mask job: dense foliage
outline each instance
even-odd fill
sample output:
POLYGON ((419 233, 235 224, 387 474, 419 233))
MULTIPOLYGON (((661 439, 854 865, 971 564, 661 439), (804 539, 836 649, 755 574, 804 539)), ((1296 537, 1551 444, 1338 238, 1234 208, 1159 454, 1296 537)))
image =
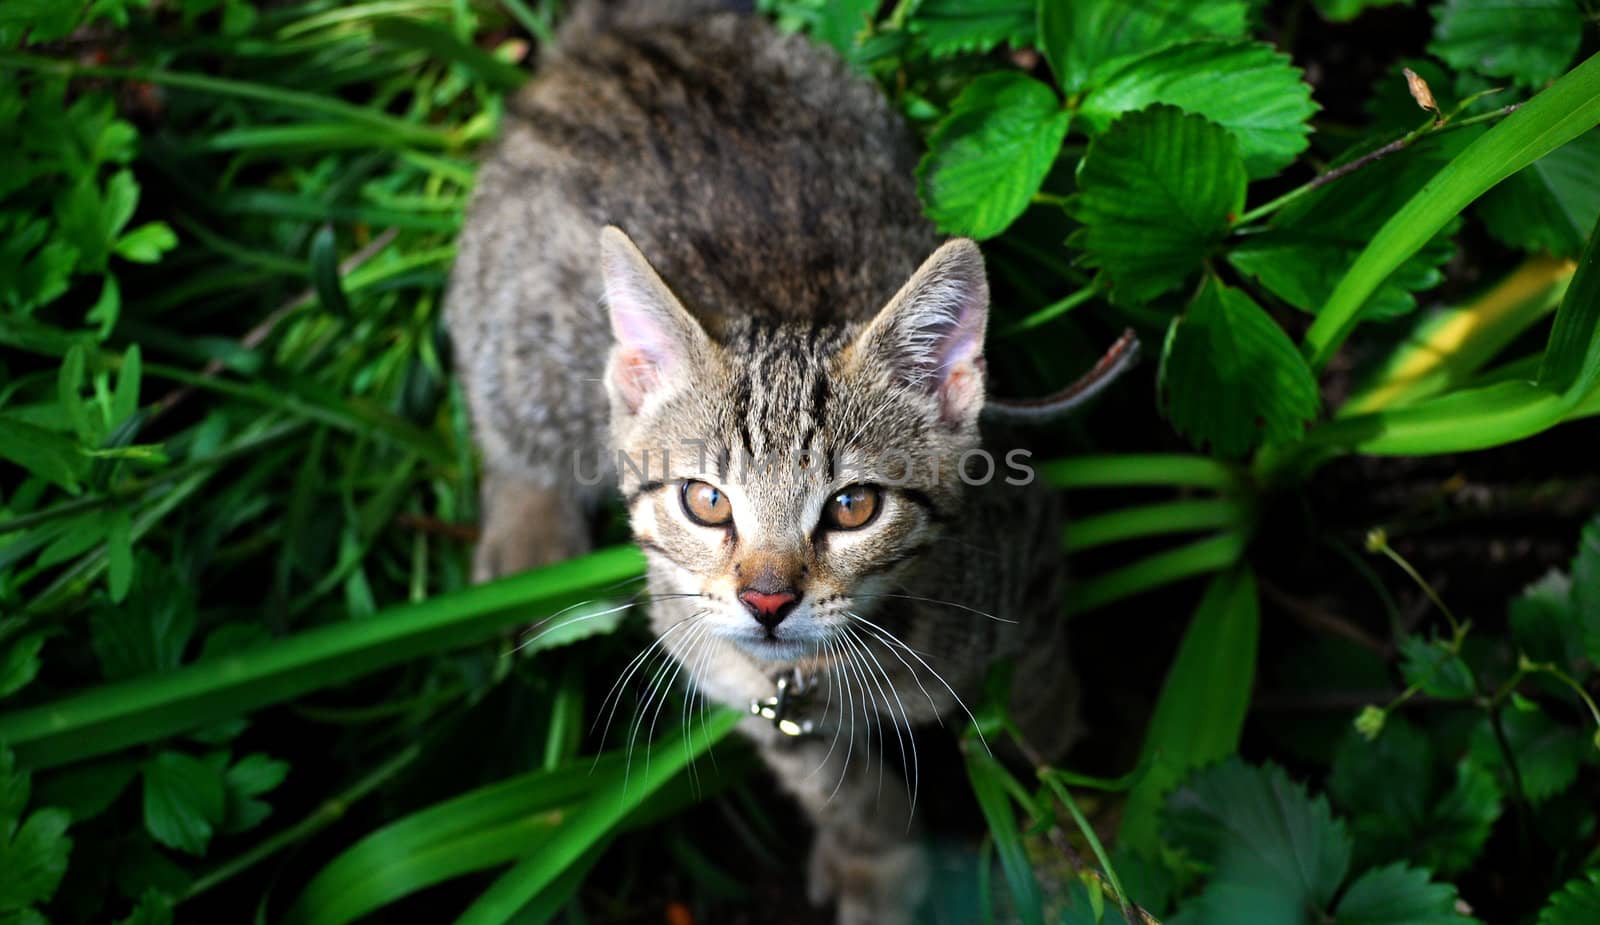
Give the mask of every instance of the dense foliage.
MULTIPOLYGON (((998 392, 1036 395, 1071 381, 1124 326, 1141 332, 1150 360, 1107 408, 1046 437, 1057 457, 1040 467, 1080 511, 1062 544, 1075 563, 1071 605, 1093 730, 1068 767, 1017 768, 970 746, 952 800, 972 798, 985 832, 950 859, 930 920, 1390 925, 1481 921, 1571 925, 1600 922, 1600 502, 1593 454, 1600 440, 1600 63, 1593 5, 1583 0, 901 0, 765 0, 763 12, 832 46, 879 83, 927 141, 917 177, 928 215, 945 231, 983 239, 997 294, 989 360, 998 392), (1502 551, 1475 560, 1457 530, 1502 551)), ((193 921, 512 921, 733 920, 764 903, 793 918, 802 833, 729 733, 736 716, 685 701, 626 605, 642 563, 614 522, 601 553, 477 589, 464 571, 477 513, 473 449, 438 318, 477 147, 559 21, 555 2, 453 0, 9 0, 0 14, 0 925, 193 921), (585 618, 520 633, 552 613, 585 618)), ((1007 739, 1003 670, 976 721, 992 742, 1007 739)))

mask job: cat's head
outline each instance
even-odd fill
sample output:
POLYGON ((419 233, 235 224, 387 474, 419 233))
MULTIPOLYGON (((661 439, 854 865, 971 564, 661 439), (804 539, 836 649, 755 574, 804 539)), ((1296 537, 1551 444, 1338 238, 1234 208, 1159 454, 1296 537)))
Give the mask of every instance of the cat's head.
POLYGON ((684 307, 624 233, 610 227, 601 235, 606 300, 616 341, 606 373, 619 478, 637 540, 650 559, 656 591, 704 595, 693 602, 715 632, 760 659, 787 660, 812 654, 855 615, 869 618, 875 603, 927 553, 960 510, 967 472, 984 467, 974 459, 985 378, 982 348, 989 299, 982 258, 973 241, 956 239, 937 249, 870 321, 836 324, 767 324, 729 310, 730 319, 710 328, 684 307))

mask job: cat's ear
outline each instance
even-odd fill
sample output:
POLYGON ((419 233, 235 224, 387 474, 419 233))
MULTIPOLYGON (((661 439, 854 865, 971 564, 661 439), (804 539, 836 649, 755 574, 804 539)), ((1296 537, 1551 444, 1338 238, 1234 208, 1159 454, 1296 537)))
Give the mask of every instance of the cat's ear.
POLYGON ((692 360, 703 352, 710 341, 701 326, 677 299, 626 234, 614 226, 607 226, 600 234, 602 270, 606 303, 615 340, 607 372, 607 387, 631 414, 637 412, 650 394, 680 381, 692 367, 692 360))
POLYGON ((989 293, 981 252, 972 240, 958 237, 941 246, 920 267, 860 336, 854 349, 884 365, 899 383, 913 387, 938 400, 941 421, 955 427, 975 420, 984 402, 983 343, 988 311, 989 293))

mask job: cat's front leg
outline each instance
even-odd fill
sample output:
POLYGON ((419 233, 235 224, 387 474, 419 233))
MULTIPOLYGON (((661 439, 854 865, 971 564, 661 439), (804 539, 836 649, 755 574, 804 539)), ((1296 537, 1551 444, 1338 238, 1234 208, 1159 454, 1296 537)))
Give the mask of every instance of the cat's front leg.
POLYGON ((482 526, 473 561, 473 581, 483 582, 573 557, 588 551, 592 544, 588 516, 583 500, 568 487, 547 488, 537 485, 516 473, 487 462, 481 486, 482 526))
POLYGON ((807 873, 808 896, 816 906, 836 901, 839 925, 898 925, 911 922, 913 911, 926 890, 926 864, 912 826, 911 807, 902 775, 892 767, 879 768, 887 759, 876 742, 848 741, 846 735, 819 734, 796 739, 776 733, 764 720, 752 720, 763 756, 785 789, 797 798, 815 826, 807 873))

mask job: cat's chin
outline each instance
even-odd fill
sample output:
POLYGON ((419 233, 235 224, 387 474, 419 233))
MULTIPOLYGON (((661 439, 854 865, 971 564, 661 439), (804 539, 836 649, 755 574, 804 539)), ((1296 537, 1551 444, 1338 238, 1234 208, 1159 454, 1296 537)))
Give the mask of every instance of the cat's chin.
POLYGON ((758 632, 749 632, 729 638, 741 651, 759 661, 775 663, 793 662, 814 656, 817 648, 814 642, 797 638, 771 637, 758 632))

